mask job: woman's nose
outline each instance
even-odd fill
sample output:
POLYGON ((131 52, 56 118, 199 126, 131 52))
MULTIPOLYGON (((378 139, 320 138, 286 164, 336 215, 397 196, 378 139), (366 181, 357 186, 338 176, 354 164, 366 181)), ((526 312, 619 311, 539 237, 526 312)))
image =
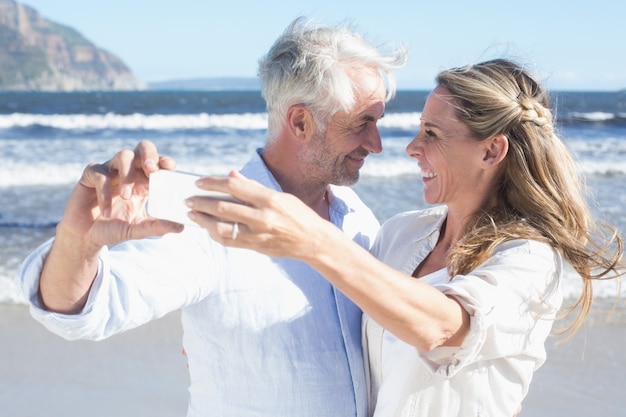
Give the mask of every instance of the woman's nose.
POLYGON ((408 156, 416 158, 422 154, 423 150, 422 143, 420 139, 419 140, 419 135, 418 133, 409 143, 406 148, 406 152, 408 156))

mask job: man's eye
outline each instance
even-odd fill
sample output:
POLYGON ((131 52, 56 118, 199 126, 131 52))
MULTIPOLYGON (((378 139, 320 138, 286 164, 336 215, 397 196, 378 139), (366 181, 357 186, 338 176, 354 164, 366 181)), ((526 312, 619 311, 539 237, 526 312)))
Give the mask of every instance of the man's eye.
POLYGON ((356 126, 356 131, 362 132, 363 131, 367 129, 369 125, 369 122, 367 121, 356 126))
POLYGON ((430 138, 436 138, 437 135, 431 130, 425 129, 427 130, 424 130, 425 135, 429 137, 430 138))

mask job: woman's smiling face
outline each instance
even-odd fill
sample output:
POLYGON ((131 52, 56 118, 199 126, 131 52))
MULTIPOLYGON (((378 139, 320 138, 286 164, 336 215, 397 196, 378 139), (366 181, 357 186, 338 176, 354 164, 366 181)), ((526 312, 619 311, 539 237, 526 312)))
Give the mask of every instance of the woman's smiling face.
POLYGON ((407 147, 407 154, 416 159, 421 170, 424 187, 424 200, 430 204, 446 204, 450 206, 458 204, 472 205, 471 201, 478 202, 483 200, 484 196, 476 195, 477 191, 483 188, 478 186, 483 178, 482 162, 485 158, 483 142, 474 137, 466 124, 460 121, 455 112, 455 101, 450 92, 444 86, 438 86, 432 91, 427 100, 422 113, 420 131, 407 147))

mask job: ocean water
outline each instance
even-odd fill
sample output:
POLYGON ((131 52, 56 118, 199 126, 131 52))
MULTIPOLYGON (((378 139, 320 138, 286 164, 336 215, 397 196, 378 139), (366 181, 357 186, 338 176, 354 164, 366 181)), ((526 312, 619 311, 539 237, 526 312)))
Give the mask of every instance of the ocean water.
MULTIPOLYGON (((0 101, 0 303, 23 303, 24 299, 12 282, 21 262, 30 251, 54 234, 54 228, 63 213, 65 202, 87 162, 105 162, 121 149, 135 147, 139 140, 149 139, 157 144, 161 153, 175 157, 179 169, 207 174, 224 174, 246 162, 250 154, 264 143, 267 118, 263 101, 258 91, 216 92, 152 92, 119 93, 1 93, 0 101)), ((590 200, 599 216, 624 231, 626 226, 626 91, 610 93, 596 92, 554 93, 553 103, 561 136, 578 161, 590 187, 590 200)), ((400 91, 387 108, 385 117, 379 122, 384 148, 383 154, 368 157, 356 190, 381 221, 400 211, 425 207, 416 162, 405 154, 405 147, 418 130, 420 113, 427 95, 425 91, 400 91)), ((595 289, 596 298, 614 299, 617 294, 616 282, 598 283, 595 289)), ((575 297, 580 289, 579 279, 570 270, 563 285, 567 296, 575 297)))

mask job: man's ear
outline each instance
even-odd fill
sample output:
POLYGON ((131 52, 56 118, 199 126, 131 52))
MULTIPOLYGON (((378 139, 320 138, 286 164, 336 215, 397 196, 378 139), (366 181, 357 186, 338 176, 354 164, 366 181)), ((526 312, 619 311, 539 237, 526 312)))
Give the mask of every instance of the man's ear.
POLYGON ((294 137, 302 140, 306 140, 314 134, 316 127, 312 114, 309 109, 302 105, 292 105, 288 111, 287 118, 288 127, 294 137))
POLYGON ((485 141, 485 152, 484 156, 483 161, 487 166, 496 166, 500 164, 505 158, 508 153, 509 145, 508 138, 503 134, 499 134, 490 138, 485 141))

